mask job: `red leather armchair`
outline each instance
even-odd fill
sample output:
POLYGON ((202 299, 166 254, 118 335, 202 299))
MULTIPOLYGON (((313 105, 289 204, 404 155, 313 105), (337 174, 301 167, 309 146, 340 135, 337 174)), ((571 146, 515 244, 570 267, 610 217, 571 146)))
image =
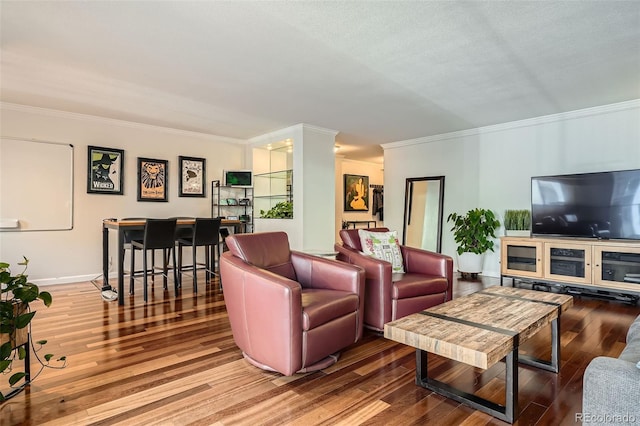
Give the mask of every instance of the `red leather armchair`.
MULTIPOLYGON (((365 269, 366 282, 365 287, 365 312, 364 321, 365 327, 378 331, 383 331, 385 323, 448 301, 452 299, 453 269, 453 259, 449 256, 401 245, 400 249, 403 257, 405 274, 392 274, 392 267, 391 263, 363 254, 358 229, 344 229, 339 232, 343 243, 335 245, 338 260, 359 266, 365 269)), ((389 232, 388 228, 370 228, 369 231, 378 232, 389 232)))
POLYGON ((220 270, 225 300, 234 339, 247 361, 262 369, 279 372, 285 375, 322 369, 336 363, 341 350, 361 339, 363 329, 364 279, 364 270, 358 267, 290 250, 287 234, 283 232, 267 232, 251 234, 236 234, 226 237, 226 243, 229 250, 221 255, 220 270))

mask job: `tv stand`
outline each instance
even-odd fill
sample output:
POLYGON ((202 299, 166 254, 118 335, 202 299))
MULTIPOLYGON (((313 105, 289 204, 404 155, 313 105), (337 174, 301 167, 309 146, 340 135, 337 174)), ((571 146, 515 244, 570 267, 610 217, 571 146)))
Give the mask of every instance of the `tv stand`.
POLYGON ((608 240, 573 238, 501 237, 501 285, 504 278, 524 280, 541 285, 556 284, 568 292, 579 292, 586 295, 604 296, 611 298, 637 301, 640 294, 640 241, 630 240, 608 240))

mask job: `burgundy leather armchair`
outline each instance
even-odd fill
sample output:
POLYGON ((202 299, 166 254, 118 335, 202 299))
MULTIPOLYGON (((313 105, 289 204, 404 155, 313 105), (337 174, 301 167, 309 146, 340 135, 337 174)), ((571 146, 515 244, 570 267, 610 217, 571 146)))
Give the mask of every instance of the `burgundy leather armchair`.
MULTIPOLYGON (((452 299, 453 269, 453 259, 449 256, 401 245, 400 249, 403 257, 405 274, 392 274, 392 263, 363 254, 358 229, 344 229, 339 232, 343 243, 335 245, 338 260, 359 266, 365 269, 366 282, 365 287, 365 312, 364 321, 365 327, 378 331, 383 331, 385 323, 428 308, 452 299)), ((388 232, 388 228, 370 228, 369 231, 388 232)))
POLYGON ((363 329, 364 279, 364 270, 358 267, 290 250, 287 234, 283 232, 265 232, 250 234, 236 234, 226 237, 226 243, 229 250, 221 255, 220 270, 226 305, 234 339, 247 361, 260 368, 288 375, 319 370, 335 363, 341 350, 361 339, 363 329))

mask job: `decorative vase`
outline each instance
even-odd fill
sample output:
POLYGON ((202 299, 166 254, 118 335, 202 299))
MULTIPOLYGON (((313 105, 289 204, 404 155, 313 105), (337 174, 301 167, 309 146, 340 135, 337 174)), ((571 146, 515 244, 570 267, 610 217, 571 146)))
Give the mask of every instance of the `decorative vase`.
POLYGON ((458 263, 458 272, 465 273, 478 274, 482 272, 484 259, 484 254, 479 254, 468 252, 457 255, 458 263))

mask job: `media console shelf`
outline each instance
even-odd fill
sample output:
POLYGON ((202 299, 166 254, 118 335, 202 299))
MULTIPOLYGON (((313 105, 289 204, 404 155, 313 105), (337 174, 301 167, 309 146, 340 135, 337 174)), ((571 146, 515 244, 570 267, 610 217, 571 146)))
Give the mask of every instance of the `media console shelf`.
POLYGON ((622 240, 597 240, 574 238, 505 237, 501 237, 501 285, 504 277, 539 282, 557 283, 584 289, 586 293, 605 291, 615 293, 630 293, 636 297, 640 294, 640 241, 622 240))

